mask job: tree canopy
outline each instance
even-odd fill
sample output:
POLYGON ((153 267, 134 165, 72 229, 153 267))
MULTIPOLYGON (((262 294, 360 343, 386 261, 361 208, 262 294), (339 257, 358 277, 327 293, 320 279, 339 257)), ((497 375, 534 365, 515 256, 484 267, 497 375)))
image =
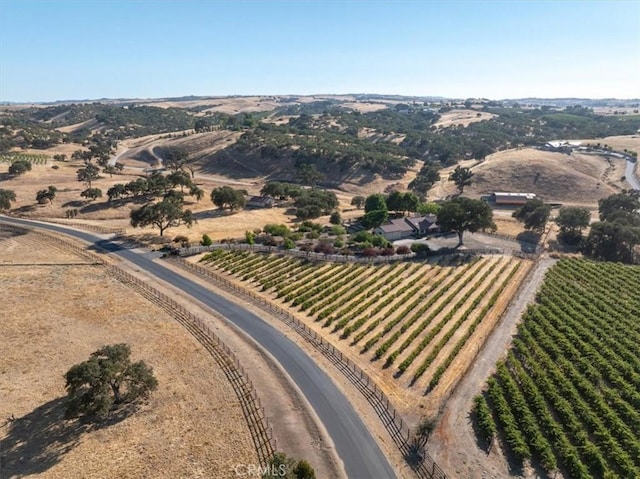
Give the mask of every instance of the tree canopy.
POLYGON ((66 417, 73 417, 79 415, 86 415, 93 418, 104 418, 111 411, 126 403, 131 403, 147 397, 149 393, 157 388, 158 384, 157 380, 153 374, 153 370, 142 361, 132 363, 130 358, 131 352, 130 348, 127 344, 121 343, 103 347, 91 354, 88 360, 75 365, 65 374, 67 395, 66 402, 66 417))
POLYGON ((562 207, 555 219, 555 223, 559 226, 560 230, 559 238, 564 241, 570 243, 578 243, 582 236, 582 230, 590 225, 590 212, 587 208, 577 207, 562 207))
POLYGON ((214 188, 211 193, 211 201, 221 209, 227 208, 232 211, 244 207, 246 203, 245 195, 248 193, 244 190, 240 190, 234 189, 228 186, 223 186, 218 188, 214 188))
POLYGON ((358 195, 353 197, 351 201, 351 205, 356 207, 357 209, 361 209, 363 206, 365 202, 365 197, 363 196, 358 195))
POLYGON ((175 172, 181 170, 185 166, 188 161, 189 156, 188 151, 184 148, 176 146, 171 146, 164 149, 162 153, 163 161, 163 165, 168 169, 175 172))
POLYGON ((474 232, 488 229, 495 230, 496 227, 493 221, 493 213, 490 206, 486 202, 465 197, 457 197, 443 204, 437 215, 437 221, 441 229, 445 231, 453 231, 457 233, 459 238, 459 246, 463 244, 463 235, 465 231, 474 232))
POLYGON ((472 180, 474 173, 468 168, 457 166, 453 172, 449 175, 449 181, 453 181, 459 190, 461 195, 464 191, 464 187, 472 185, 472 180))
POLYGON ((31 162, 24 160, 17 160, 12 162, 8 169, 8 173, 13 176, 19 176, 29 171, 31 171, 32 167, 31 162))
POLYGON ((183 210, 181 201, 174 198, 165 198, 157 203, 146 204, 140 208, 132 210, 130 214, 131 225, 135 228, 151 225, 156 226, 160 231, 160 236, 163 236, 164 231, 168 228, 175 227, 185 224, 189 228, 195 221, 191 210, 183 210))
POLYGON ((639 258, 636 249, 640 243, 640 191, 625 191, 624 192, 612 195, 599 201, 599 213, 601 221, 592 224, 589 234, 584 243, 583 252, 597 259, 630 263, 638 262, 639 258))
POLYGON ((542 200, 537 198, 526 201, 526 203, 513 212, 512 216, 518 220, 524 223, 525 229, 537 231, 543 231, 549 218, 551 210, 550 206, 545 204, 542 200))
POLYGON ((77 180, 86 184, 88 189, 92 188, 92 182, 100 178, 99 174, 101 169, 97 166, 92 163, 88 162, 84 167, 77 170, 77 180))
POLYGON ((381 194, 373 194, 366 197, 365 202, 364 208, 366 213, 373 211, 379 210, 383 210, 387 211, 388 209, 385 196, 381 194))
POLYGON ((0 189, 0 211, 10 210, 11 206, 11 203, 16 201, 16 196, 14 191, 4 189, 0 189))
POLYGON ((47 189, 43 190, 39 190, 36 195, 36 200, 38 204, 45 204, 48 202, 52 204, 57 192, 57 187, 49 185, 47 189))

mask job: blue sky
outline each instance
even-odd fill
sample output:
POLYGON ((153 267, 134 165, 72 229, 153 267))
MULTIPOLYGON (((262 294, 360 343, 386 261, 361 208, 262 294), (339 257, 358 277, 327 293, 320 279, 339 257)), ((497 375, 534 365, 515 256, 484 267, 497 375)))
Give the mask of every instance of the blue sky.
POLYGON ((92 0, 64 1, 0 0, 0 101, 42 101, 134 97, 148 98, 191 95, 363 93, 492 98, 543 97, 640 98, 640 0, 606 1, 347 1, 250 1, 92 0))

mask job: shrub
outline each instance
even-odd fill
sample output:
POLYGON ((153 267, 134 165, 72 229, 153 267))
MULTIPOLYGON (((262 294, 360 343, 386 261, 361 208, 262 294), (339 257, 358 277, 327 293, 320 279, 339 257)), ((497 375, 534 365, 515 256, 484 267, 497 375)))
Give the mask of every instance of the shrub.
POLYGON ((336 249, 331 243, 324 241, 322 241, 315 246, 314 251, 314 252, 319 253, 325 254, 326 255, 335 254, 337 250, 336 249))
POLYGON ((396 254, 401 255, 411 254, 411 250, 412 249, 405 245, 401 245, 403 246, 399 246, 396 250, 396 254))
POLYGON ((268 224, 263 227, 264 232, 269 234, 273 236, 277 236, 286 237, 290 233, 290 229, 286 225, 280 224, 268 224))
POLYGON ((369 247, 362 250, 362 255, 366 257, 377 257, 379 253, 379 252, 377 248, 369 247))
POLYGON ((380 254, 383 256, 391 256, 395 254, 395 251, 393 247, 385 247, 387 248, 383 248, 380 254))
POLYGON ((346 230, 343 226, 339 225, 336 225, 331 228, 332 235, 339 236, 346 234, 346 230))
POLYGON ((189 241, 188 237, 181 235, 177 235, 173 240, 174 243, 180 243, 182 247, 188 247, 190 242, 189 241))
POLYGON ((200 243, 203 246, 211 246, 213 242, 211 238, 207 234, 203 234, 200 243))
POLYGON ((428 254, 430 250, 428 246, 424 243, 413 243, 411 246, 411 251, 419 255, 424 255, 428 254))
POLYGON ((340 225, 342 221, 340 213, 337 211, 335 211, 331 213, 330 220, 329 220, 331 224, 336 225, 340 225))
POLYGON ((374 235, 376 234, 372 235, 371 242, 373 246, 384 248, 390 247, 391 244, 387 239, 380 235, 374 235))
POLYGON ((255 238, 256 234, 255 233, 250 231, 246 231, 245 234, 245 239, 246 243, 251 245, 255 244, 255 238))
POLYGON ((285 250, 289 250, 295 248, 296 245, 295 245, 294 241, 290 238, 285 238, 283 245, 283 247, 285 250))
POLYGON ((344 247, 344 241, 341 239, 336 239, 333 244, 335 246, 333 247, 339 248, 339 249, 344 247))
POLYGON ((288 235, 288 236, 293 242, 301 240, 304 236, 304 234, 300 232, 293 232, 288 235))

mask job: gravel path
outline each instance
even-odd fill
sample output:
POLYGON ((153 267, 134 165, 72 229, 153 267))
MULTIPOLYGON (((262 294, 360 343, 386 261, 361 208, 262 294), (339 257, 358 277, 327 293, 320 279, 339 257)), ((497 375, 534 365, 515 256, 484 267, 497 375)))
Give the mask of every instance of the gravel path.
POLYGON ((469 416, 472 406, 473 397, 481 391, 487 379, 494 370, 496 362, 503 356, 510 345, 512 338, 516 333, 519 321, 528 304, 534 301, 536 293, 544 278, 546 272, 557 261, 543 256, 537 263, 523 284, 494 331, 489 337, 477 358, 446 404, 441 420, 430 441, 429 450, 437 463, 452 477, 479 478, 501 478, 509 476, 507 463, 502 455, 493 453, 487 454, 478 447, 469 416))

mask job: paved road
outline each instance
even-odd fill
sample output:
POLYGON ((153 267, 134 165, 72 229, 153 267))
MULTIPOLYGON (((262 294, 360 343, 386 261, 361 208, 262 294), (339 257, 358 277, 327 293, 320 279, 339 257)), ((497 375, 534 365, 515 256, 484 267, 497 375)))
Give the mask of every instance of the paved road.
POLYGON ((0 221, 25 226, 36 225, 52 231, 68 234, 94 244, 133 263, 147 272, 167 282, 214 309, 246 332, 275 357, 298 386, 316 412, 334 443, 337 452, 343 462, 347 476, 351 479, 380 479, 395 478, 396 475, 376 442, 348 400, 339 390, 324 371, 301 349, 292 341, 260 318, 234 303, 208 290, 195 282, 183 277, 133 250, 122 248, 118 243, 103 239, 89 233, 73 230, 55 225, 39 223, 11 218, 0 217, 0 221))
POLYGON ((636 163, 627 160, 627 164, 625 174, 626 180, 632 188, 636 190, 640 190, 640 180, 635 173, 635 169, 636 163))

